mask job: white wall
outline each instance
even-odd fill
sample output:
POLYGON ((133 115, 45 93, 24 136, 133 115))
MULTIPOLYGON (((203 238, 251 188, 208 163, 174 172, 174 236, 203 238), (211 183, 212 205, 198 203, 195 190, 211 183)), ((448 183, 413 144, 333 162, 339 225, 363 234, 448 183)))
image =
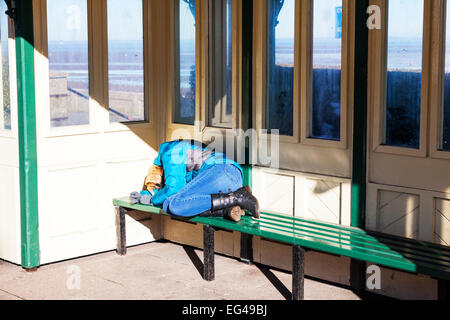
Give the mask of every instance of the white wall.
MULTIPOLYGON (((2 125, 0 128, 0 258, 18 264, 21 262, 20 219, 20 191, 19 168, 19 163, 17 113, 16 72, 15 65, 15 50, 14 41, 11 37, 9 41, 10 85, 11 121, 11 130, 4 130, 2 125)), ((3 116, 3 103, 0 104, 1 116, 3 116)))

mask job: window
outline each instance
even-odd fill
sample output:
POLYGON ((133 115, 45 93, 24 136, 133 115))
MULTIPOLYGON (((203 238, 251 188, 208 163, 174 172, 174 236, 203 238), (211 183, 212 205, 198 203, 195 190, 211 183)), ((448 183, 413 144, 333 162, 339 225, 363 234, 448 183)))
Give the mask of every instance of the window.
POLYGON ((311 117, 312 121, 311 126, 311 134, 312 138, 331 140, 340 140, 341 124, 341 71, 342 49, 342 0, 318 0, 313 2, 313 54, 312 58, 313 68, 312 102, 311 117))
POLYGON ((176 0, 175 11, 176 22, 175 31, 176 35, 175 52, 175 102, 173 118, 173 123, 192 125, 194 124, 195 118, 196 66, 196 39, 195 18, 196 14, 195 7, 195 0, 176 0))
POLYGON ((50 85, 50 114, 52 127, 72 126, 89 124, 89 78, 88 45, 87 4, 87 0, 47 0, 48 53, 50 85))
POLYGON ((442 134, 442 144, 441 148, 446 151, 450 151, 450 4, 447 0, 447 11, 446 18, 447 16, 446 29, 446 37, 445 42, 446 46, 445 51, 445 74, 444 97, 444 107, 440 119, 444 120, 443 121, 442 134))
POLYGON ((143 4, 142 0, 128 0, 125 6, 122 0, 108 0, 107 4, 108 10, 108 60, 109 100, 110 122, 122 122, 145 121, 144 95, 144 61, 143 38, 143 4))
POLYGON ((268 101, 266 115, 266 124, 268 131, 278 129, 280 135, 293 136, 293 120, 294 82, 294 60, 295 28, 295 0, 268 0, 268 7, 268 86, 267 90, 268 94, 268 101))
POLYGON ((1 97, 2 101, 2 111, 0 122, 0 129, 5 129, 10 130, 11 128, 10 89, 10 78, 9 69, 10 65, 9 60, 9 46, 8 42, 9 34, 8 36, 9 30, 8 23, 9 25, 9 20, 8 16, 4 13, 7 9, 6 5, 3 0, 0 4, 0 44, 1 48, 0 52, 1 56, 1 65, 2 93, 1 97))
POLYGON ((209 126, 213 127, 232 128, 232 0, 216 0, 209 2, 210 32, 209 63, 211 72, 209 72, 210 92, 208 116, 209 126))
POLYGON ((385 124, 385 145, 392 146, 419 149, 420 145, 421 94, 422 80, 422 52, 423 32, 424 0, 390 0, 388 14, 388 37, 387 60, 387 82, 385 124))

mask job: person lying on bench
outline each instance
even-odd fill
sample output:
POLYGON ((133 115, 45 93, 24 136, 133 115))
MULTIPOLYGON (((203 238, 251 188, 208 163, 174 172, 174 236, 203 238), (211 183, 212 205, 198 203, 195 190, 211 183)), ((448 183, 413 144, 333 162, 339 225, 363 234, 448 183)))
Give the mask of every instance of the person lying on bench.
POLYGON ((243 172, 241 166, 234 161, 227 158, 224 154, 213 151, 200 142, 192 140, 177 140, 162 144, 153 165, 150 169, 145 181, 144 192, 130 194, 130 200, 134 203, 138 202, 158 206, 162 206, 164 211, 170 214, 181 217, 206 216, 230 216, 233 220, 238 221, 246 209, 256 218, 260 218, 260 209, 258 201, 253 195, 249 186, 243 187, 243 172))

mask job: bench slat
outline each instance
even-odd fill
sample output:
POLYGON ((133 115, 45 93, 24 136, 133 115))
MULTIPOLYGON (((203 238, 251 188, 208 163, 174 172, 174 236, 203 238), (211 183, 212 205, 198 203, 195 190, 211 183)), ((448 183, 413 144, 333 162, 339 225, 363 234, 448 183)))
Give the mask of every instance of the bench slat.
POLYGON ((260 224, 264 225, 270 223, 271 226, 276 226, 282 229, 293 229, 300 232, 307 231, 313 234, 324 237, 338 237, 341 239, 347 239, 356 245, 363 244, 372 246, 378 250, 384 251, 400 250, 408 254, 412 254, 421 256, 426 260, 431 258, 432 259, 438 256, 442 263, 448 263, 450 266, 450 256, 446 256, 446 252, 438 252, 434 249, 430 249, 426 247, 418 246, 413 247, 409 244, 406 244, 404 248, 399 241, 385 240, 381 241, 368 234, 360 234, 330 232, 323 228, 314 229, 313 227, 300 225, 296 223, 279 223, 279 221, 274 219, 270 222, 266 222, 266 219, 262 215, 260 224))
MULTIPOLYGON (((223 218, 207 217, 195 217, 191 219, 180 219, 214 227, 248 234, 324 252, 348 257, 406 271, 425 274, 445 279, 450 281, 450 248, 445 247, 430 243, 362 230, 362 229, 291 216, 265 212, 261 214, 261 219, 256 220, 249 216, 244 216, 240 222, 234 222, 223 218)), ((129 198, 113 199, 113 205, 128 209, 169 216, 159 208, 155 207, 129 203, 129 198)))
MULTIPOLYGON (((315 233, 306 233, 301 229, 297 229, 294 233, 295 235, 306 236, 310 236, 318 241, 323 240, 341 244, 345 244, 350 246, 354 249, 359 248, 363 250, 367 250, 379 255, 385 254, 390 256, 391 255, 399 257, 404 257, 408 259, 414 259, 432 264, 441 265, 450 267, 450 261, 436 257, 430 254, 427 255, 419 254, 406 250, 401 250, 402 253, 397 252, 402 248, 397 246, 397 251, 391 246, 387 246, 378 242, 367 242, 347 235, 334 237, 314 232, 315 233)), ((283 231, 289 233, 288 228, 269 228, 278 231, 283 231)))

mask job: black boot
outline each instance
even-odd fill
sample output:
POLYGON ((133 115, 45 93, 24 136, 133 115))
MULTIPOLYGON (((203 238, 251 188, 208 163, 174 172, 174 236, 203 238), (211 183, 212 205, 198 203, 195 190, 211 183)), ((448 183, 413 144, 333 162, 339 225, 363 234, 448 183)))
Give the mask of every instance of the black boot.
POLYGON ((228 212, 227 211, 228 209, 224 208, 226 209, 215 210, 217 211, 208 210, 204 212, 197 216, 202 217, 224 217, 226 216, 228 212))
POLYGON ((249 187, 247 186, 233 192, 226 194, 221 193, 219 194, 211 195, 212 203, 212 211, 220 210, 226 208, 231 208, 237 206, 241 207, 242 209, 247 210, 252 213, 253 217, 259 219, 260 215, 260 209, 258 201, 253 195, 249 187))
POLYGON ((199 215, 201 217, 221 217, 229 219, 238 223, 245 214, 245 211, 240 208, 239 206, 234 206, 236 207, 222 209, 215 211, 213 211, 209 210, 199 215))

